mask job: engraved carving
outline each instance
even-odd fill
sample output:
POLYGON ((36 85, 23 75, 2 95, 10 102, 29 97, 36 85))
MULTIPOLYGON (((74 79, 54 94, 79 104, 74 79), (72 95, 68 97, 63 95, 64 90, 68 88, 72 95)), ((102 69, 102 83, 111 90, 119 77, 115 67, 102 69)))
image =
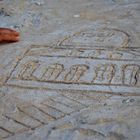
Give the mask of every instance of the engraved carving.
POLYGON ((93 47, 86 49, 88 48, 82 48, 81 46, 77 48, 78 47, 72 46, 67 47, 65 46, 61 46, 61 48, 48 46, 32 46, 32 48, 28 51, 26 55, 28 56, 32 56, 51 57, 70 57, 87 58, 94 59, 94 58, 98 59, 102 59, 119 60, 127 60, 125 61, 134 60, 140 60, 139 53, 138 55, 139 50, 137 50, 137 51, 125 48, 122 49, 124 50, 116 50, 112 48, 106 49, 108 48, 93 48, 93 47), (135 53, 136 51, 137 53, 137 54, 135 53), (33 48, 36 47, 38 48, 33 48))
POLYGON ((21 66, 22 68, 18 76, 18 78, 25 80, 32 80, 33 78, 32 73, 36 70, 39 65, 39 62, 37 61, 31 61, 26 63, 21 66))
POLYGON ((95 77, 93 79, 93 83, 99 83, 110 84, 113 77, 115 73, 115 65, 111 64, 113 65, 109 64, 104 64, 106 65, 102 65, 95 68, 95 77))
POLYGON ((140 70, 140 66, 138 65, 133 65, 135 64, 131 65, 128 65, 124 66, 123 71, 123 83, 124 85, 133 86, 137 85, 139 78, 140 70))
POLYGON ((133 93, 135 85, 135 94, 140 93, 140 83, 139 76, 140 78, 139 69, 140 66, 139 61, 139 57, 132 54, 126 48, 122 50, 112 50, 112 48, 107 49, 101 48, 96 49, 90 48, 89 49, 80 47, 81 48, 74 48, 74 46, 67 48, 64 45, 60 48, 56 48, 46 47, 42 46, 42 47, 31 48, 18 63, 12 72, 6 84, 10 86, 14 86, 28 88, 40 88, 44 89, 65 90, 86 90, 106 92, 123 93, 133 93))
POLYGON ((32 76, 35 78, 33 79, 40 80, 42 80, 40 79, 44 76, 43 75, 46 71, 46 69, 47 65, 45 64, 40 63, 40 64, 37 68, 33 73, 32 76))
POLYGON ((122 75, 122 66, 116 66, 115 69, 115 73, 111 81, 111 84, 118 85, 122 85, 123 84, 122 75))
POLYGON ((84 65, 75 65, 71 67, 70 70, 66 75, 64 79, 65 81, 70 82, 76 82, 80 80, 80 79, 85 73, 89 68, 88 66, 84 65))
POLYGON ((41 79, 47 81, 56 81, 56 80, 64 69, 64 66, 61 64, 56 64, 58 63, 54 64, 53 64, 49 66, 48 67, 46 70, 46 71, 42 77, 41 79))
POLYGON ((83 31, 77 33, 72 36, 66 38, 59 44, 60 46, 65 45, 74 45, 78 46, 80 45, 93 46, 97 47, 95 46, 102 47, 100 46, 111 47, 116 47, 114 48, 119 47, 119 48, 122 47, 127 47, 129 42, 129 35, 126 33, 120 30, 116 29, 99 29, 93 30, 95 29, 92 29, 83 31))

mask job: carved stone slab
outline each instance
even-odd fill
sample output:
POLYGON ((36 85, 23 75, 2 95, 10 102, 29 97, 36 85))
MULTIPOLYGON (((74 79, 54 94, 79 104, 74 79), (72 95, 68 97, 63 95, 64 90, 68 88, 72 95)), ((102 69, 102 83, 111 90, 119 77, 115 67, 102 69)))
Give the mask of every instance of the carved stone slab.
POLYGON ((23 58, 18 62, 16 67, 13 70, 10 77, 7 82, 8 85, 29 88, 41 88, 45 89, 66 90, 75 90, 96 91, 116 93, 140 93, 140 69, 139 56, 135 54, 135 50, 132 51, 131 48, 126 48, 122 50, 115 50, 101 47, 101 48, 92 47, 87 49, 79 46, 73 46, 69 47, 65 46, 54 47, 48 46, 31 46, 29 50, 28 49, 23 58))

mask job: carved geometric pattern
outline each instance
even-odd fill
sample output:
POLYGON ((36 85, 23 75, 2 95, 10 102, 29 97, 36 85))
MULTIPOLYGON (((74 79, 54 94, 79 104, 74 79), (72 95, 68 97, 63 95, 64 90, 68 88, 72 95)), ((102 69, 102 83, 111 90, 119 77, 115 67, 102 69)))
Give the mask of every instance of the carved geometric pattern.
POLYGON ((77 47, 76 48, 72 46, 68 48, 64 46, 58 48, 45 46, 31 46, 31 48, 27 51, 22 59, 18 62, 16 67, 12 72, 10 77, 7 81, 6 84, 10 86, 15 86, 29 88, 38 88, 60 90, 81 90, 86 91, 87 89, 91 91, 104 91, 110 93, 133 93, 133 87, 135 87, 135 92, 136 94, 140 93, 140 71, 139 56, 134 54, 135 50, 132 52, 124 49, 123 51, 103 49, 92 48, 88 49, 77 47))

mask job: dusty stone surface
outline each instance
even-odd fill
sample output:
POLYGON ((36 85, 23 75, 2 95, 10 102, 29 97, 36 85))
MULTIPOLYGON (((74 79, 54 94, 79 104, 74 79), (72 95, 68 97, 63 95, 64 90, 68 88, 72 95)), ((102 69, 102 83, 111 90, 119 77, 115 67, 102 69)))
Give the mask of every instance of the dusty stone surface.
POLYGON ((13 28, 20 32, 21 36, 20 42, 11 44, 0 44, 0 140, 79 140, 139 140, 140 134, 140 42, 140 0, 69 0, 55 0, 51 1, 47 0, 0 0, 0 26, 13 28))

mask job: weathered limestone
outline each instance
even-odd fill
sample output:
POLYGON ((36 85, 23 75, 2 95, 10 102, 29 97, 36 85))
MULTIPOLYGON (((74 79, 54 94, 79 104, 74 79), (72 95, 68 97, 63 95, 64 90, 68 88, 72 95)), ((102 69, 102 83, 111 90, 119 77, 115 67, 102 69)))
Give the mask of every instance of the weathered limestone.
POLYGON ((0 1, 0 26, 5 27, 11 27, 17 29, 21 34, 21 42, 12 44, 0 44, 0 139, 5 140, 71 140, 139 140, 140 134, 140 113, 139 109, 140 103, 140 24, 139 0, 116 0, 92 0, 94 1, 74 0, 69 1, 63 0, 59 1, 39 0, 25 1, 19 0, 3 1, 0 1))

